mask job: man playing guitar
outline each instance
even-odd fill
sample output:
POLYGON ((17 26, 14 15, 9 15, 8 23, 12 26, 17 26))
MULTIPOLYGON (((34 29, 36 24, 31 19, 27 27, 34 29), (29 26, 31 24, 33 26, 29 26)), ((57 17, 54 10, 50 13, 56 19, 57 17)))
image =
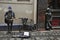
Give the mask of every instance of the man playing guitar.
POLYGON ((9 11, 5 13, 5 17, 4 15, 5 19, 5 22, 8 26, 8 33, 11 33, 12 29, 13 21, 14 18, 15 20, 15 13, 13 12, 11 7, 8 7, 9 11))

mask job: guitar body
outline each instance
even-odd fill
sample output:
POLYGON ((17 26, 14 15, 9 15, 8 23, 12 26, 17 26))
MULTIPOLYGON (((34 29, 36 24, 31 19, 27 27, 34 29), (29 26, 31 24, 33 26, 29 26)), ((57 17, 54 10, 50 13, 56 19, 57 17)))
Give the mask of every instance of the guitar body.
POLYGON ((12 23, 13 21, 14 20, 6 19, 5 18, 5 23, 12 23))

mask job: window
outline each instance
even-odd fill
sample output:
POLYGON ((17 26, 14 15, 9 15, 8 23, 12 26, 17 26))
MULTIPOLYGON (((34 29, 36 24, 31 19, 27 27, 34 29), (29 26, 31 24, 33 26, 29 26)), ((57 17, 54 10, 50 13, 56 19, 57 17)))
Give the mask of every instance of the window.
POLYGON ((32 0, 0 0, 1 3, 4 3, 2 2, 7 3, 25 3, 23 4, 28 3, 32 3, 34 1, 32 0))
POLYGON ((60 0, 51 0, 51 2, 49 2, 49 6, 54 9, 60 9, 60 0))
POLYGON ((19 1, 31 1, 29 0, 16 0, 19 1))

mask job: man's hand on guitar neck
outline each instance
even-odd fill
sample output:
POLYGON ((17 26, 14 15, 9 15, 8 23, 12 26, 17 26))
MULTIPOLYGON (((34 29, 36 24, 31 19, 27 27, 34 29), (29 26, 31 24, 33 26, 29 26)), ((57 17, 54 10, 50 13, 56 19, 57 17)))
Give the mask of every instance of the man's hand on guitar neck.
POLYGON ((18 20, 20 18, 11 18, 13 19, 9 19, 12 20, 18 20))

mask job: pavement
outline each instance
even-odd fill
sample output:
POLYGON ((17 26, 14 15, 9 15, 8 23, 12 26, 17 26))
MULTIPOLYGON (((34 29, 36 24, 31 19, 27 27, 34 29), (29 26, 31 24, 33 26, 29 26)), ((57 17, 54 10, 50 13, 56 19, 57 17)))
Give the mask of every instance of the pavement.
MULTIPOLYGON (((13 38, 12 36, 17 34, 15 33, 19 33, 19 31, 13 31, 11 32, 16 34, 9 34, 11 35, 5 34, 8 32, 6 31, 0 31, 0 40, 60 40, 60 30, 52 30, 50 31, 29 31, 30 33, 30 37, 28 38, 19 38, 17 37, 13 38)), ((23 32, 25 32, 24 30, 23 32)))

